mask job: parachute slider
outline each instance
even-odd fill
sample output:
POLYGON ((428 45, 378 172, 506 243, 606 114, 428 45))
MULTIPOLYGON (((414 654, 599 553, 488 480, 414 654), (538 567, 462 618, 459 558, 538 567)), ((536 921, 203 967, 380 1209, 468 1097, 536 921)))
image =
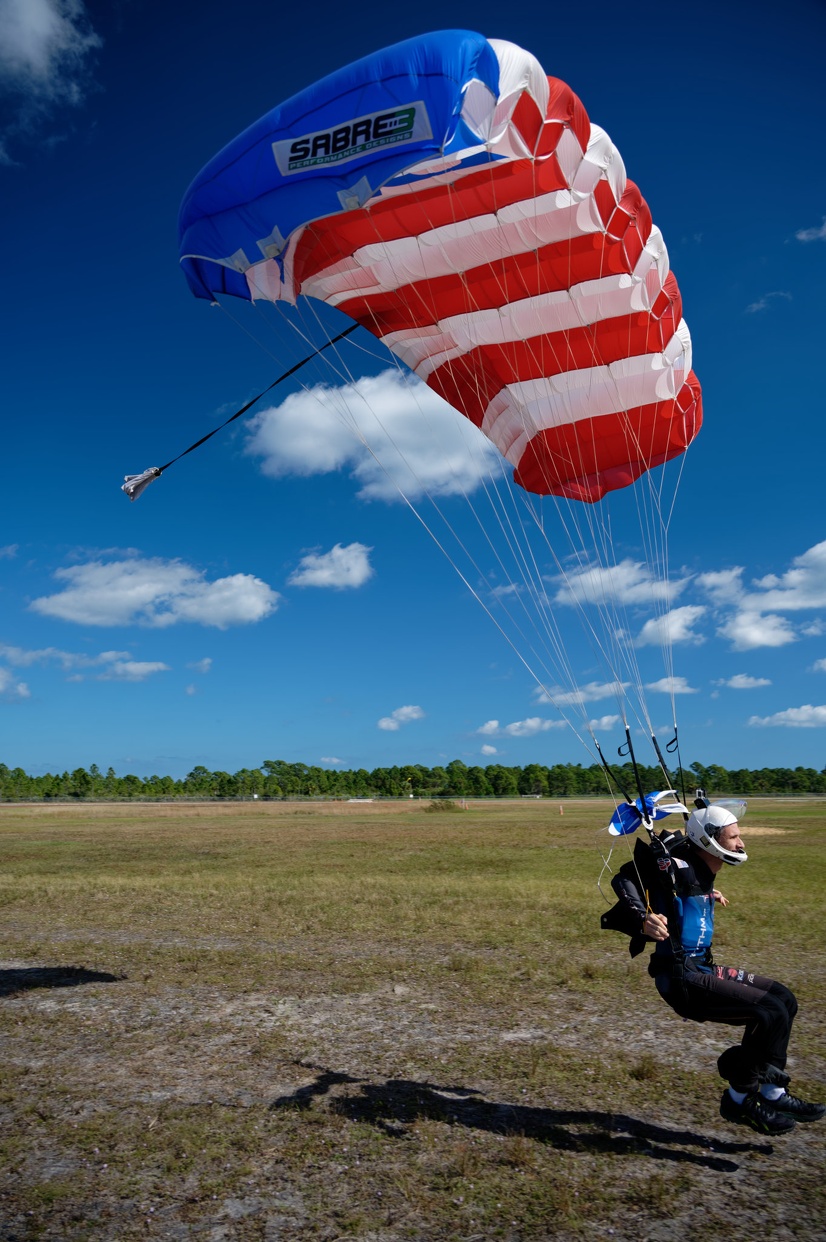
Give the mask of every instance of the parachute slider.
POLYGON ((161 467, 150 468, 138 475, 127 475, 121 488, 129 497, 130 501, 134 502, 150 484, 167 469, 181 458, 199 447, 229 424, 243 415, 269 391, 301 368, 322 352, 353 332, 360 324, 353 323, 348 327, 324 343, 320 347, 291 367, 222 423, 161 467))
POLYGON ((659 820, 669 814, 676 813, 688 814, 687 808, 678 798, 675 790, 665 790, 651 793, 632 802, 627 801, 619 805, 607 829, 610 835, 619 836, 633 834, 644 822, 647 828, 652 821, 659 820))

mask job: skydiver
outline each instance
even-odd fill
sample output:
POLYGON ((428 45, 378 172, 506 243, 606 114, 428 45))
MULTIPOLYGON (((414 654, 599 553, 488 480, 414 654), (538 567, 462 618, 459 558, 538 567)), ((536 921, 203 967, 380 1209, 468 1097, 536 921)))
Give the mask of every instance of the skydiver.
MULTIPOLYGON (((804 1101, 788 1092, 790 1078, 785 1072, 788 1043, 798 1006, 792 991, 779 982, 741 969, 714 964, 711 948, 715 904, 729 904, 713 883, 724 864, 738 865, 748 860, 736 817, 723 807, 701 805, 688 816, 685 838, 676 833, 676 843, 668 845, 675 885, 658 883, 654 875, 648 890, 636 863, 626 863, 612 881, 623 914, 639 936, 656 943, 648 965, 660 996, 683 1018, 745 1027, 741 1043, 724 1051, 717 1061, 720 1076, 730 1084, 721 1097, 720 1112, 724 1119, 776 1137, 792 1130, 797 1122, 814 1122, 826 1114, 826 1105, 804 1101)), ((618 926, 605 920, 603 926, 618 926)))

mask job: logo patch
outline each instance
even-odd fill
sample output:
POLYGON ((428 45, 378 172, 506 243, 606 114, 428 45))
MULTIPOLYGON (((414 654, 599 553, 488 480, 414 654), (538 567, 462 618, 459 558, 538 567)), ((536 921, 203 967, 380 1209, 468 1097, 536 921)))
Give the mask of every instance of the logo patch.
POLYGON ((273 143, 273 151, 280 173, 287 175, 326 165, 342 165, 380 147, 399 145, 432 137, 432 132, 425 105, 421 100, 399 107, 358 117, 332 128, 273 143))

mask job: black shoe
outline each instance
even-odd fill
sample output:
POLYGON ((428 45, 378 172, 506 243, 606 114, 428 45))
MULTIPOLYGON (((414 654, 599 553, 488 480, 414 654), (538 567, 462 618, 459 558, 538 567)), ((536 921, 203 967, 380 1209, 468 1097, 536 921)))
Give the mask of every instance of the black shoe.
POLYGON ((774 1100, 766 1101, 775 1112, 802 1122, 810 1122, 818 1120, 826 1114, 826 1105, 808 1102, 784 1091, 782 1096, 774 1100))
POLYGON ((776 1111, 774 1102, 770 1103, 756 1094, 748 1094, 742 1103, 736 1103, 727 1090, 721 1098, 720 1113, 723 1118, 735 1124, 747 1125, 761 1134, 778 1135, 786 1134, 795 1127, 794 1117, 776 1111))

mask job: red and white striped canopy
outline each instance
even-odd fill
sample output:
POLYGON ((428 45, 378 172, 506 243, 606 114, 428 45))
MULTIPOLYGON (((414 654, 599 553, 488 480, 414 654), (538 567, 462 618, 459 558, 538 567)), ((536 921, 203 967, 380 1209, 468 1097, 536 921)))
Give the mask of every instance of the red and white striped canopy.
POLYGON ((293 301, 300 295, 321 299, 347 313, 381 340, 422 379, 483 431, 514 467, 516 481, 528 491, 593 502, 683 452, 701 427, 701 387, 691 368, 691 342, 663 239, 637 186, 627 179, 621 158, 605 132, 591 124, 581 102, 562 81, 546 77, 535 59, 514 45, 491 40, 501 65, 499 99, 467 91, 466 106, 491 113, 473 123, 491 136, 481 149, 497 159, 480 164, 457 156, 408 169, 355 209, 323 217, 296 230, 280 257, 259 262, 245 271, 251 297, 293 301))

